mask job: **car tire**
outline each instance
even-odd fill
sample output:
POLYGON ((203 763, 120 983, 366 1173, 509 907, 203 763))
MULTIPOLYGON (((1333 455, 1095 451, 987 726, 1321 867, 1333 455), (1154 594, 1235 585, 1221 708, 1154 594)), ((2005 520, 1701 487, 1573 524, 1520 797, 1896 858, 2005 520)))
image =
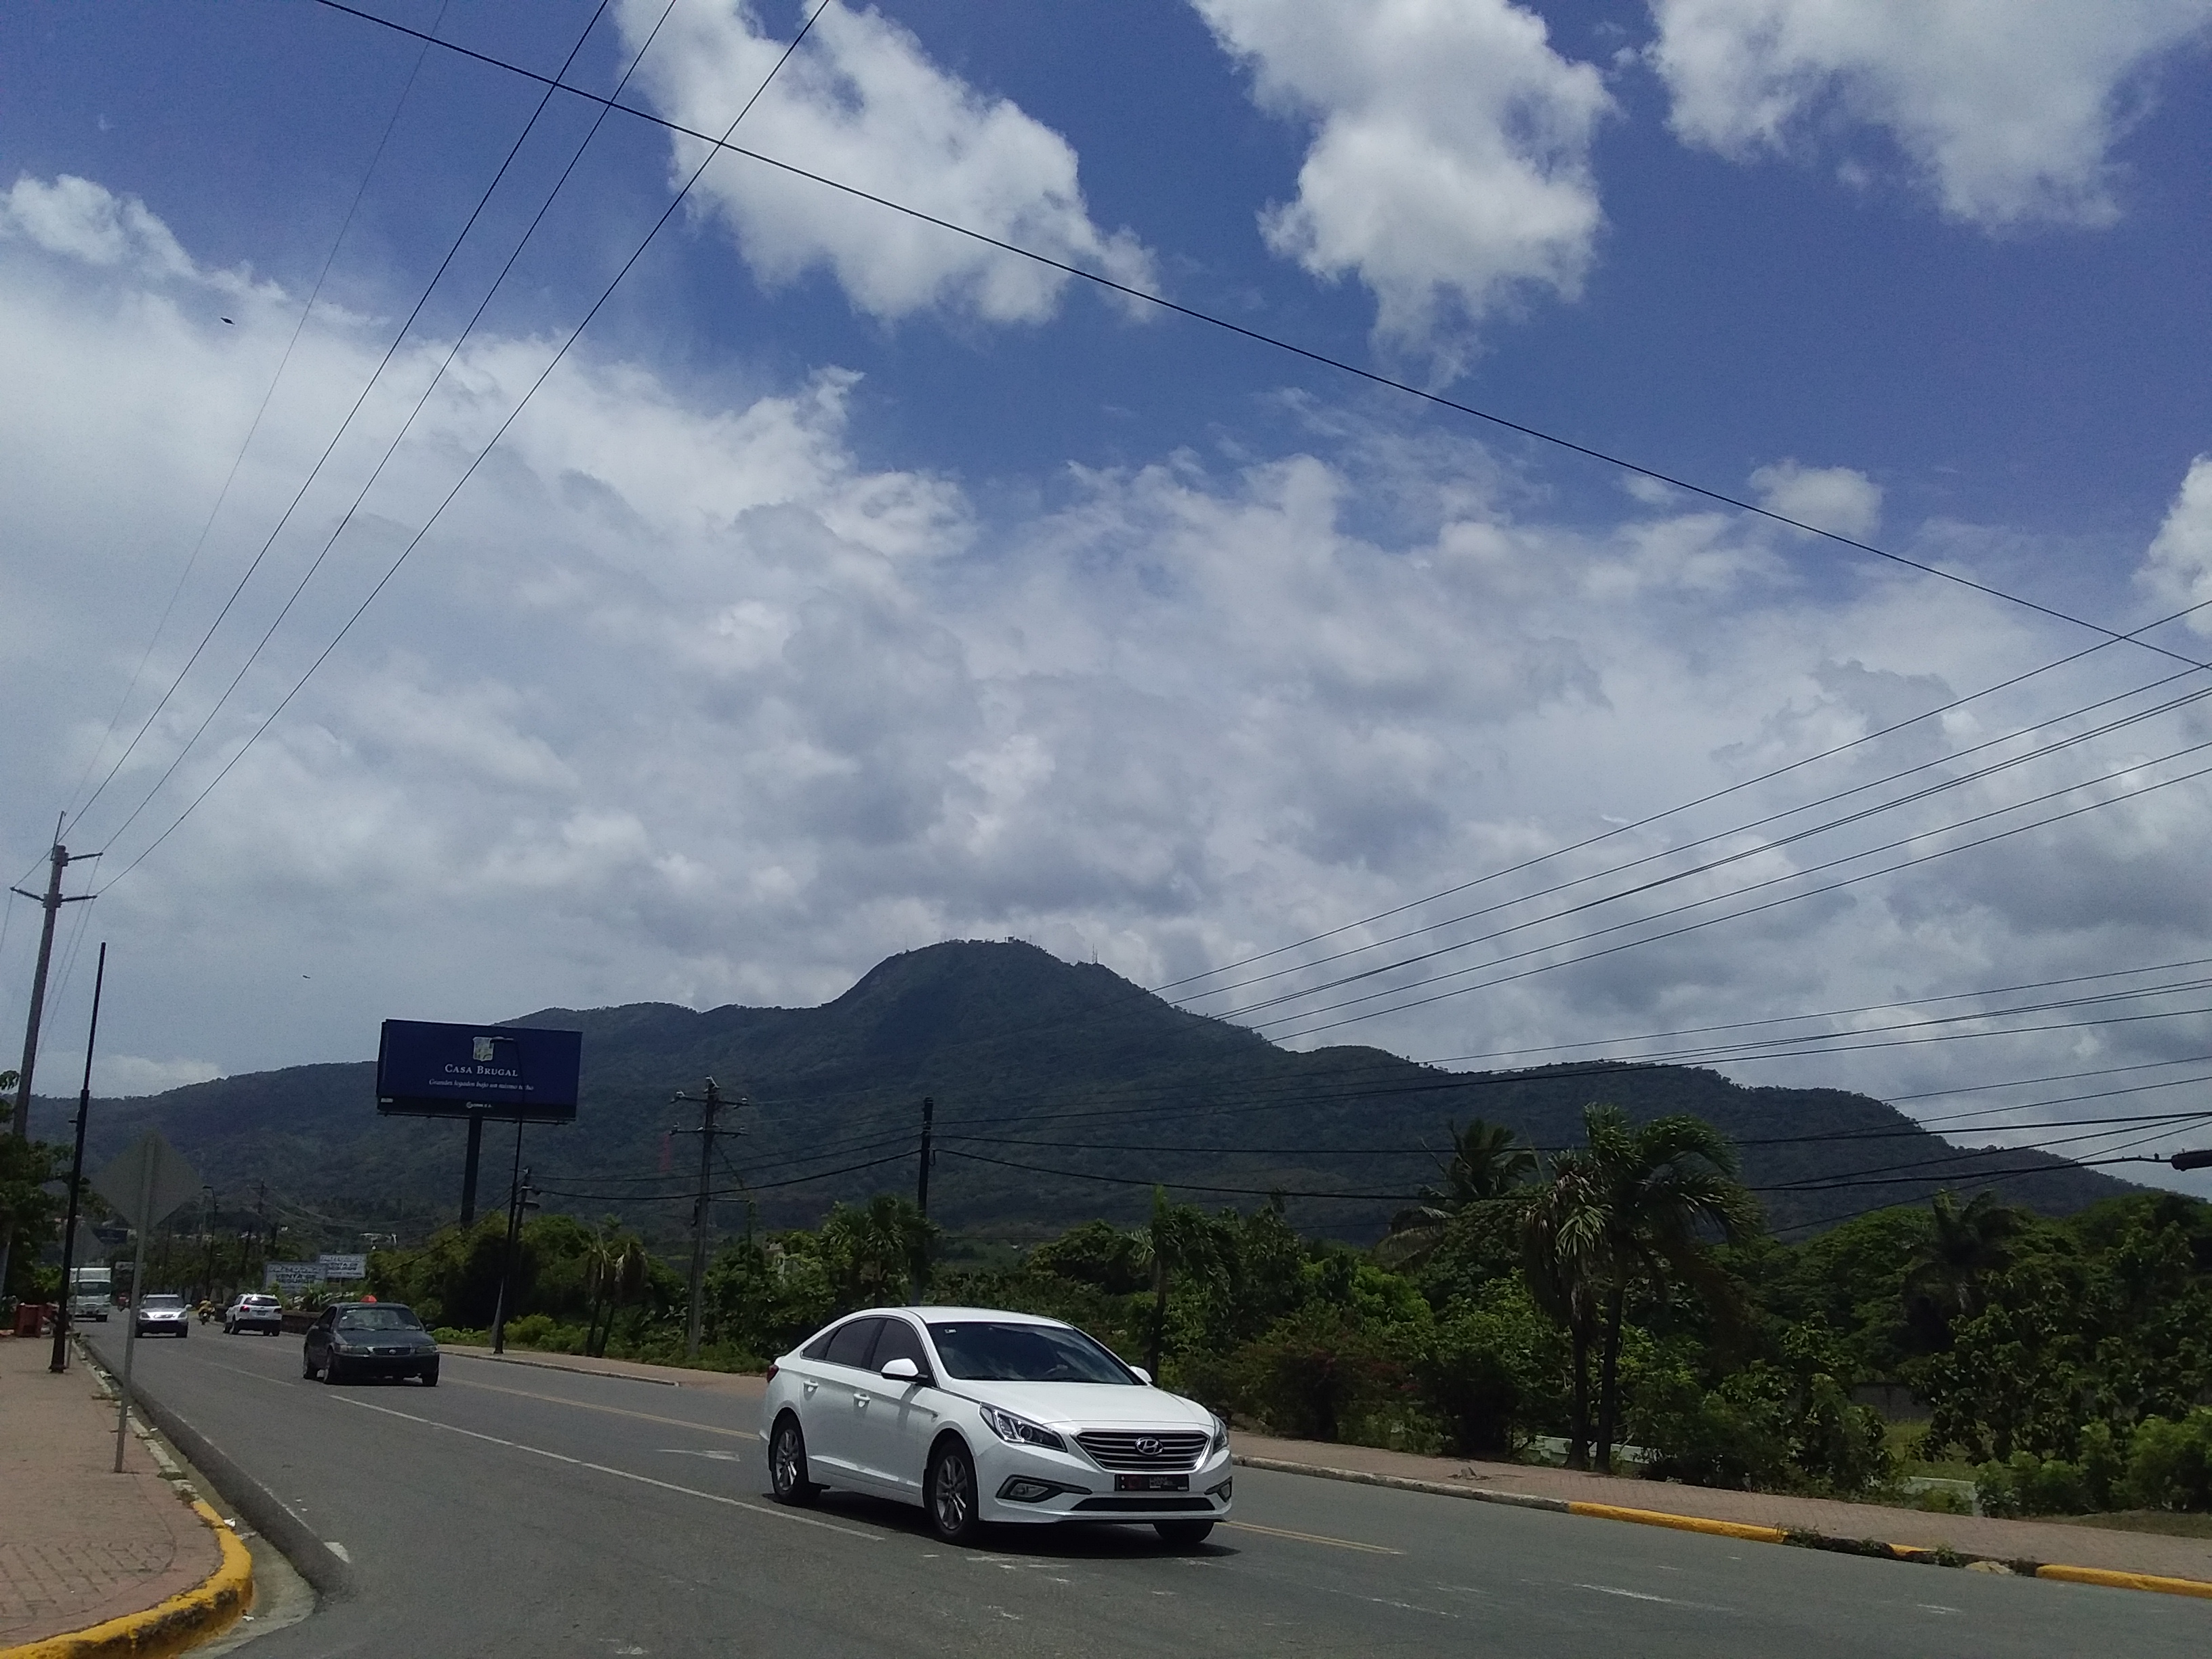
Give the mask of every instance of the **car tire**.
POLYGON ((803 1431, 796 1416, 787 1412, 779 1418, 771 1436, 769 1460, 773 1495, 778 1502, 798 1508, 812 1504, 822 1488, 808 1480, 808 1464, 803 1431))
POLYGON ((337 1385, 342 1382, 343 1375, 339 1359, 334 1355, 326 1358, 323 1370, 323 1379, 326 1385, 337 1385))
POLYGON ((924 1508, 932 1532, 943 1543, 971 1546, 979 1541, 984 1528, 979 1514, 978 1488, 972 1457, 963 1443, 949 1435, 931 1450, 924 1483, 924 1508))
POLYGON ((311 1358, 303 1354, 302 1364, 302 1373, 304 1380, 313 1381, 317 1379, 318 1371, 311 1358))
POLYGON ((435 1387, 439 1380, 439 1370, 437 1366, 432 1365, 423 1370, 420 1374, 420 1380, 424 1386, 435 1387))
POLYGON ((1206 1540, 1213 1528, 1214 1522, 1209 1519, 1155 1522, 1155 1529, 1164 1542, 1172 1548, 1185 1549, 1194 1547, 1206 1540))

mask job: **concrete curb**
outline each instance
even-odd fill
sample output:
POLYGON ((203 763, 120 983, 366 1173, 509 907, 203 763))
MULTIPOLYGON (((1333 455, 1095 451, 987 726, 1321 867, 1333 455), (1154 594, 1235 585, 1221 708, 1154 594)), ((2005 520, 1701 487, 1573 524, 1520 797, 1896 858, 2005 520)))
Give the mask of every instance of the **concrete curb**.
POLYGON ((1249 1468, 1422 1492, 1474 1501, 1693 1532, 1743 1541, 1779 1544, 1865 1557, 2212 1600, 2212 1582, 1963 1553, 1948 1548, 1899 1545, 1872 1539, 1848 1539, 1803 1529, 1770 1527, 1418 1479, 1236 1454, 1231 1461, 1249 1468))
POLYGON ((197 1586, 139 1613, 125 1615, 82 1631, 0 1650, 0 1659, 167 1659, 227 1631, 250 1604, 252 1592, 252 1555, 206 1502, 195 1500, 191 1507, 214 1534, 222 1559, 216 1570, 197 1586))

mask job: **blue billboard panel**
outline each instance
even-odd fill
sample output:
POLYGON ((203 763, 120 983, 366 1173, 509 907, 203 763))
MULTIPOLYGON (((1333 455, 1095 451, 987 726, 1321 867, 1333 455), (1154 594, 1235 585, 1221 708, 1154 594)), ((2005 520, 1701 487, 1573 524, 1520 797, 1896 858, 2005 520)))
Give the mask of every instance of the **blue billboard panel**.
POLYGON ((523 1027, 389 1020, 383 1023, 376 1080, 378 1111, 389 1115, 464 1116, 479 1111, 498 1119, 567 1123, 576 1117, 580 1068, 581 1032, 523 1027))

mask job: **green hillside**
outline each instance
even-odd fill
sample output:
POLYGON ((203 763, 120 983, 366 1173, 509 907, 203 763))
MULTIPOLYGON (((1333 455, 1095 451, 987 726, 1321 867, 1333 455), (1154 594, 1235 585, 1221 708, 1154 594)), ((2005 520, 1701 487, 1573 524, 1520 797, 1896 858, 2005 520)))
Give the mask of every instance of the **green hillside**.
MULTIPOLYGON (((921 1098, 935 1099, 941 1154, 932 1177, 931 1212, 954 1231, 1015 1240, 1046 1237, 1083 1218, 1139 1218, 1153 1181, 1188 1185, 1181 1199, 1249 1207, 1267 1191, 1363 1195, 1290 1200, 1299 1228, 1364 1242, 1433 1170, 1419 1146, 1441 1143, 1443 1123, 1479 1115, 1512 1125, 1539 1146, 1567 1143, 1586 1101, 1610 1099, 1638 1118, 1684 1110, 1711 1119, 1743 1146, 1746 1174, 1777 1226, 1808 1227, 1878 1205, 1978 1184, 1977 1171, 2041 1167, 1993 1182, 2017 1201, 2059 1215, 2128 1189, 2124 1184, 2043 1154, 1997 1152, 1964 1156, 1880 1101, 1840 1091, 1743 1088, 1710 1071, 1672 1066, 1566 1066, 1512 1073, 1446 1073, 1365 1047, 1291 1054, 1240 1028, 1182 1012, 1100 966, 1066 963, 1025 944, 951 942, 888 958, 832 1003, 809 1009, 725 1007, 700 1012, 664 1003, 537 1012, 515 1022, 584 1031, 584 1088, 576 1125, 529 1129, 523 1154, 556 1211, 618 1214, 660 1237, 687 1223, 697 1139, 668 1132, 697 1121, 669 1097, 711 1077, 744 1100, 714 1184, 752 1193, 762 1226, 811 1224, 832 1200, 914 1188, 921 1098), (1901 1183, 1791 1192, 1794 1182, 1875 1177, 1943 1158, 1951 1160, 1901 1183)), ((89 1138, 93 1164, 152 1123, 192 1158, 227 1206, 247 1206, 260 1182, 286 1218, 333 1236, 370 1227, 417 1237, 457 1214, 465 1130, 461 1123, 379 1117, 373 1104, 373 1063, 360 1060, 241 1075, 139 1098, 95 1102, 89 1138)), ((514 1131, 489 1127, 480 1204, 503 1203, 514 1131)), ((33 1133, 59 1139, 69 1108, 46 1098, 35 1103, 33 1133)), ((719 1225, 743 1226, 742 1203, 719 1206, 719 1225)))

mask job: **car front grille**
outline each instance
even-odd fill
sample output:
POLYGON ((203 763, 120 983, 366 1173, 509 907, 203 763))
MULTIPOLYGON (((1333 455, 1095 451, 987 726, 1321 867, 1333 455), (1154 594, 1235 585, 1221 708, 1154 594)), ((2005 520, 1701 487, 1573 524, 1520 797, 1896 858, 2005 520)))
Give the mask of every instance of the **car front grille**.
POLYGON ((1195 1431, 1091 1431, 1079 1432, 1076 1437, 1082 1448, 1102 1468, 1115 1471, 1182 1471, 1195 1468, 1208 1441, 1206 1433, 1195 1431))

